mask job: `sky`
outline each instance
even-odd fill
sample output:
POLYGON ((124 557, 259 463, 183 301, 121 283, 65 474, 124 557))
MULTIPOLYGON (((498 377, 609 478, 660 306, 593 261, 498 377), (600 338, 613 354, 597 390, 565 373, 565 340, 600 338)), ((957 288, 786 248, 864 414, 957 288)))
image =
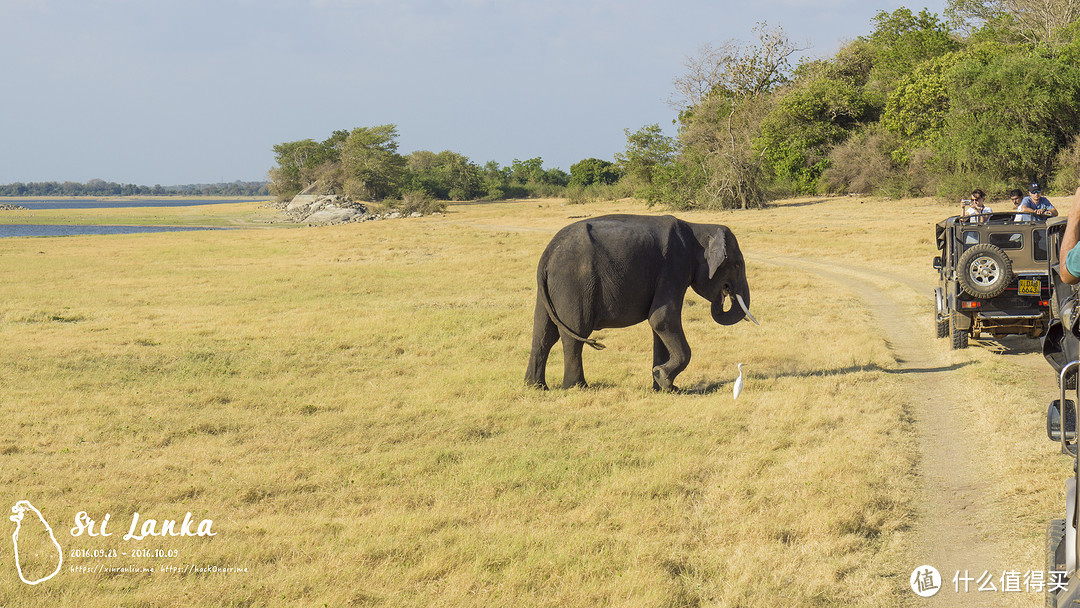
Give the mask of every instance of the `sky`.
POLYGON ((545 168, 569 169, 572 164, 589 157, 611 160, 626 147, 626 132, 656 123, 673 135, 672 82, 685 72, 684 61, 704 44, 755 43, 754 25, 778 26, 811 57, 829 57, 845 42, 870 33, 874 14, 903 7, 942 14, 947 0, 896 2, 865 0, 0 0, 0 183, 103 180, 152 186, 263 180, 274 165, 273 145, 303 139, 325 140, 333 131, 388 124, 397 125, 399 152, 452 150, 480 165, 493 160, 505 167, 515 159, 543 158, 545 168))

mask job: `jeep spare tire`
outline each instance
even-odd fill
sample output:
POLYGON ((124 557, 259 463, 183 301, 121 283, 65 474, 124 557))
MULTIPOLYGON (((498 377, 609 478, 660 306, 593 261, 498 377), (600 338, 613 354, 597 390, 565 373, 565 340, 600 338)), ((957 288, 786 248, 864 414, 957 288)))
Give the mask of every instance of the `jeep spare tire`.
POLYGON ((1003 293, 1012 280, 1013 276, 1011 265, 1011 261, 1002 249, 992 244, 985 243, 972 246, 959 257, 957 272, 960 285, 965 292, 977 298, 993 298, 1003 293))

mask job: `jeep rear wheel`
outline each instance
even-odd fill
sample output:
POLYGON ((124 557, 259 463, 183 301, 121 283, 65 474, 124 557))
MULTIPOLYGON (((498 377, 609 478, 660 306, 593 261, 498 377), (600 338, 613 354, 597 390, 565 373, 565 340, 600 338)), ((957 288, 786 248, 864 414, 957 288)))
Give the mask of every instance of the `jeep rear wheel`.
POLYGON ((968 333, 964 330, 959 330, 954 328, 952 331, 952 349, 965 349, 968 345, 968 333))
MULTIPOLYGON (((1055 519, 1048 524, 1047 535, 1046 577, 1049 577, 1051 572, 1060 572, 1066 569, 1065 561, 1061 556, 1060 548, 1065 539, 1065 519, 1055 519)), ((1057 608, 1057 595, 1049 591, 1051 581, 1047 580, 1047 590, 1045 594, 1045 607, 1050 608, 1057 608)))
POLYGON ((957 328, 954 322, 950 323, 951 335, 951 344, 953 349, 963 349, 967 347, 969 334, 968 330, 957 328))
POLYGON ((936 319, 936 338, 943 338, 948 337, 949 333, 949 318, 940 318, 940 317, 936 319))
POLYGON ((995 297, 1003 293, 1013 278, 1010 258, 998 247, 988 243, 981 243, 973 246, 963 253, 958 260, 958 278, 960 285, 965 292, 975 297, 985 299, 995 297))

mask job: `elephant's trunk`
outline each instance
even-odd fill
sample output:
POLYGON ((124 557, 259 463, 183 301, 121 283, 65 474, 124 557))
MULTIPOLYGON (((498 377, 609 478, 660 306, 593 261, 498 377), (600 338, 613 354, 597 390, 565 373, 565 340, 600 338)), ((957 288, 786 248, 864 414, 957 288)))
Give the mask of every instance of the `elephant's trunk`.
POLYGON ((757 324, 757 320, 749 313, 749 289, 745 289, 735 292, 725 289, 719 298, 712 303, 711 314, 715 322, 722 325, 732 325, 744 319, 748 319, 757 324), (724 306, 725 299, 729 302, 729 308, 725 311, 724 306))

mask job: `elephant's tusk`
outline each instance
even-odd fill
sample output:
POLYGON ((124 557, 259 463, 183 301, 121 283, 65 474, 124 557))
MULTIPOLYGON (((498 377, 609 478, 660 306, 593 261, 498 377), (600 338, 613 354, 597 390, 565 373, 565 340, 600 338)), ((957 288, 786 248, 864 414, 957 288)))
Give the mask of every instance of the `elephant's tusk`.
POLYGON ((755 323, 755 324, 760 325, 760 324, 754 317, 750 312, 747 307, 740 294, 735 294, 736 299, 743 310, 747 318, 755 323))

